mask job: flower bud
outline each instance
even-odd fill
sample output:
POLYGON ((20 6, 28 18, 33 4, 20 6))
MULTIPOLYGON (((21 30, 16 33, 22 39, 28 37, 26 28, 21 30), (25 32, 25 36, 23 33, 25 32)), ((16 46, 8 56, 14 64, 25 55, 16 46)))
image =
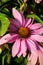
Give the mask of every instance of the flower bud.
POLYGON ((38 5, 42 0, 35 0, 35 1, 38 5))

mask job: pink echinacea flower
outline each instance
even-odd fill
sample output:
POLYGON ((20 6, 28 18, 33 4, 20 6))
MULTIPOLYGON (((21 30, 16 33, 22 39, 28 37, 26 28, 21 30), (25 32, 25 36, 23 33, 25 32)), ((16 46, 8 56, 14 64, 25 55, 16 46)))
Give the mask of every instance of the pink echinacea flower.
POLYGON ((38 5, 42 0, 35 0, 35 1, 38 5))
MULTIPOLYGON (((10 27, 9 27, 9 33, 5 35, 0 39, 0 45, 1 45, 8 42, 8 43, 13 43, 14 42, 13 46, 12 46, 12 56, 15 57, 17 55, 19 58, 22 54, 25 57, 27 53, 27 50, 29 50, 33 54, 37 56, 38 55, 37 49, 39 49, 39 47, 38 46, 40 46, 38 45, 38 42, 43 42, 43 36, 42 36, 42 33, 43 33, 43 28, 42 25, 40 23, 35 23, 35 24, 33 24, 33 20, 30 18, 29 19, 25 19, 22 13, 20 13, 15 8, 12 9, 13 15, 14 16, 14 19, 12 18, 12 19, 10 19, 10 27)), ((41 49, 43 51, 42 49, 43 49, 43 48, 41 49)), ((40 48, 41 48, 41 47, 40 48)))
POLYGON ((24 2, 27 2, 27 0, 24 0, 24 2))

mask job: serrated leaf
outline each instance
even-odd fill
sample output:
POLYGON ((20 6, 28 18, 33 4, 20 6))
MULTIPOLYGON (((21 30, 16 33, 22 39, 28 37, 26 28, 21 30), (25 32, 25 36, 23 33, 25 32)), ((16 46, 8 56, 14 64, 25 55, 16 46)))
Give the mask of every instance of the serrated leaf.
POLYGON ((3 36, 6 32, 8 28, 9 25, 9 21, 5 14, 0 13, 0 36, 3 36))

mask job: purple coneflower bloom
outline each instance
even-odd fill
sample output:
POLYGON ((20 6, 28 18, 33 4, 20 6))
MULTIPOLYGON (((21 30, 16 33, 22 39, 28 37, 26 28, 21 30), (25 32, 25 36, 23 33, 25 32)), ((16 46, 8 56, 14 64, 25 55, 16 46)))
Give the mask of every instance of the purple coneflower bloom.
POLYGON ((35 1, 38 5, 42 0, 35 0, 35 1))
POLYGON ((38 42, 43 42, 43 36, 42 36, 42 33, 43 33, 43 28, 42 25, 40 23, 35 23, 34 25, 32 19, 30 18, 30 19, 26 19, 24 17, 23 14, 18 12, 15 8, 12 9, 13 15, 15 19, 10 19, 10 27, 9 27, 9 33, 3 36, 0 40, 0 45, 4 44, 3 44, 8 42, 8 43, 13 43, 14 42, 13 46, 12 46, 12 55, 14 57, 17 55, 19 58, 22 54, 25 57, 27 53, 27 50, 30 50, 31 53, 35 55, 37 55, 37 47, 39 47, 37 46, 38 42), (36 44, 37 41, 37 44, 36 44), (15 41, 15 42, 14 41, 15 41))
POLYGON ((27 0, 22 0, 25 2, 27 2, 27 0))

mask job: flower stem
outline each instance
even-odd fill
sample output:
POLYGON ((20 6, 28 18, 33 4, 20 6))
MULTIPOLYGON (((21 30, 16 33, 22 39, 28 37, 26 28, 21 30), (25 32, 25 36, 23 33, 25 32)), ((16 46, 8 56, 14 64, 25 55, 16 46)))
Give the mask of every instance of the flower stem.
POLYGON ((20 7, 20 11, 22 11, 24 7, 24 2, 20 7))

